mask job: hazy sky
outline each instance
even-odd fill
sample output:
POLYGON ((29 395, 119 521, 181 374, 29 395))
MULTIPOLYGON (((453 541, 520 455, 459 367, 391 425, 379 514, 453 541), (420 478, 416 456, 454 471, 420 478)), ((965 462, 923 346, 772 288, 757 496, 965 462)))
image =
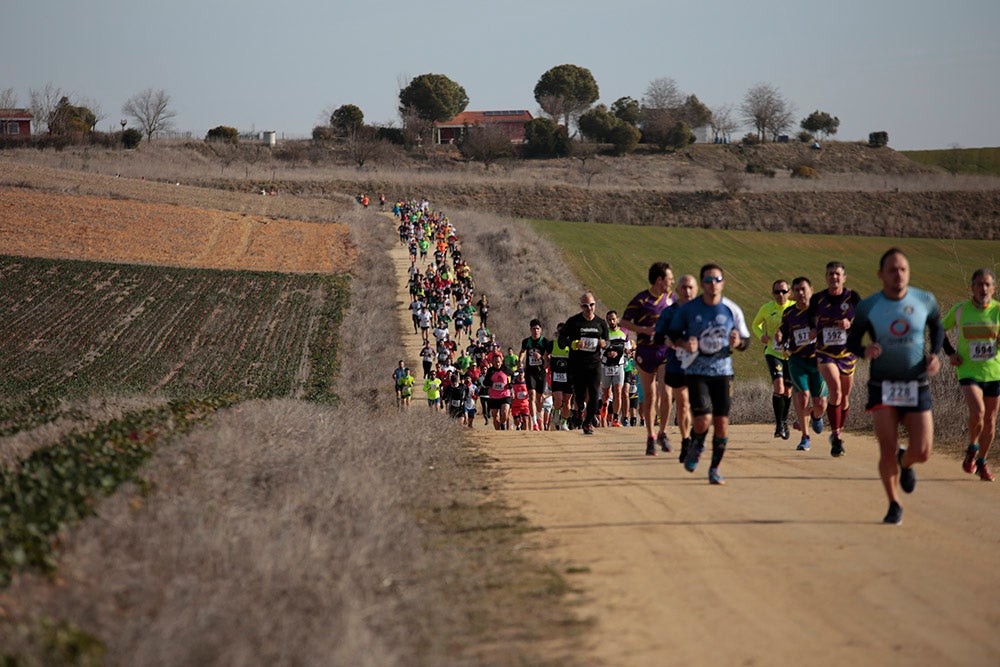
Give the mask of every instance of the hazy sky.
POLYGON ((112 0, 35 0, 6 3, 0 28, 0 89, 13 88, 22 106, 28 105, 29 90, 51 83, 73 99, 94 99, 105 117, 98 129, 118 129, 123 101, 144 88, 164 89, 172 97, 176 128, 201 136, 214 125, 279 132, 279 136, 308 136, 315 125, 326 122, 325 112, 347 102, 360 106, 368 123, 398 122, 398 91, 414 76, 432 72, 446 75, 467 89, 470 110, 525 109, 538 113, 532 90, 543 71, 566 62, 590 69, 606 105, 625 95, 640 99, 652 79, 670 77, 711 107, 729 103, 737 108, 748 88, 761 81, 775 85, 795 107, 799 120, 818 108, 842 119, 838 139, 859 141, 875 130, 886 130, 896 149, 1000 146, 1000 0, 841 0, 837 1, 709 0, 682 3, 671 0, 430 0, 355 2, 336 0, 176 0, 160 3, 112 0))

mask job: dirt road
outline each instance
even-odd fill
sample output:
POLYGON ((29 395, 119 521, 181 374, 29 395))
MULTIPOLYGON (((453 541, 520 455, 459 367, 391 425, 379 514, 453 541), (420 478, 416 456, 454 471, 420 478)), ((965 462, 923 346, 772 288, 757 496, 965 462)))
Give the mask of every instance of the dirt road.
MULTIPOLYGON (((961 472, 958 461, 940 455, 918 468, 916 492, 903 498, 904 518, 901 527, 881 524, 887 505, 877 474, 875 440, 853 435, 846 437, 847 457, 832 459, 824 437, 816 437, 812 452, 794 452, 795 441, 775 440, 766 426, 734 425, 722 470, 727 486, 709 486, 705 463, 693 474, 686 473, 674 454, 645 457, 643 433, 637 428, 599 429, 592 437, 576 432, 494 432, 479 423, 475 435, 507 479, 502 495, 539 528, 543 556, 568 574, 580 615, 596 622, 580 646, 584 663, 616 665, 1000 665, 1000 484, 988 484, 961 472)), ((419 369, 417 336, 407 335, 407 359, 419 369)), ((393 256, 403 288, 408 261, 404 249, 393 256)), ((404 331, 412 331, 404 292, 400 291, 404 331)))

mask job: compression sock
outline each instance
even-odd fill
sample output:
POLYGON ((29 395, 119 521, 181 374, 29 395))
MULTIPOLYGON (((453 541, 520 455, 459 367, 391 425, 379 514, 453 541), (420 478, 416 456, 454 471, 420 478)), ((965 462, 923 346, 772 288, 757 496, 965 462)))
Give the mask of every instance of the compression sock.
POLYGON ((791 408, 792 402, 791 396, 785 395, 783 397, 782 417, 781 422, 787 422, 788 416, 791 408))
POLYGON ((712 446, 712 451, 711 468, 718 468, 724 455, 728 440, 728 438, 713 437, 712 446))
POLYGON ((827 414, 832 433, 837 434, 840 430, 840 405, 828 404, 827 409, 827 414))
POLYGON ((779 425, 783 422, 782 418, 783 402, 783 396, 780 394, 772 394, 772 407, 775 419, 775 423, 779 425))
POLYGON ((846 426, 849 409, 849 405, 848 407, 842 407, 840 410, 840 421, 839 425, 841 431, 846 426))

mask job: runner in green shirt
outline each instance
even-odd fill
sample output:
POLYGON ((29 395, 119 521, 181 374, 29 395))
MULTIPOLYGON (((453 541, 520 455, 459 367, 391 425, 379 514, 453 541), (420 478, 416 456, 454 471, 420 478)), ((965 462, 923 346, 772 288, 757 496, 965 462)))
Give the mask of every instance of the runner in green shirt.
POLYGON ((785 352, 775 338, 775 334, 779 329, 784 311, 793 305, 793 301, 789 298, 790 287, 787 281, 779 279, 772 284, 772 300, 761 306, 751 324, 751 333, 763 343, 765 358, 772 381, 773 390, 772 403, 776 426, 774 434, 775 438, 789 439, 790 435, 787 421, 791 404, 792 384, 785 352))

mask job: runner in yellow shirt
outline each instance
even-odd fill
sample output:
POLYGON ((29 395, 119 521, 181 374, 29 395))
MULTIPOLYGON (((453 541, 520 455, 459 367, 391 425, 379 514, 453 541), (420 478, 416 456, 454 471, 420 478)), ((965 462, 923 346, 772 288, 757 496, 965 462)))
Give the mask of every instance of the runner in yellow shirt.
POLYGON ((779 279, 772 284, 772 300, 761 306, 751 325, 751 333, 762 342, 764 347, 764 354, 773 385, 772 405, 776 425, 774 436, 788 440, 790 435, 787 421, 791 404, 792 384, 784 349, 774 337, 780 327, 784 311, 793 305, 793 301, 789 298, 790 287, 787 281, 779 279))
POLYGON ((995 273, 989 269, 978 269, 971 277, 971 298, 954 305, 942 320, 945 330, 957 329, 957 349, 946 336, 943 347, 955 371, 969 410, 968 428, 970 441, 963 464, 963 471, 972 474, 978 473, 982 481, 993 481, 994 477, 986 467, 986 457, 994 438, 1000 398, 1000 360, 997 356, 997 349, 1000 338, 1000 306, 994 298, 996 286, 995 273))

